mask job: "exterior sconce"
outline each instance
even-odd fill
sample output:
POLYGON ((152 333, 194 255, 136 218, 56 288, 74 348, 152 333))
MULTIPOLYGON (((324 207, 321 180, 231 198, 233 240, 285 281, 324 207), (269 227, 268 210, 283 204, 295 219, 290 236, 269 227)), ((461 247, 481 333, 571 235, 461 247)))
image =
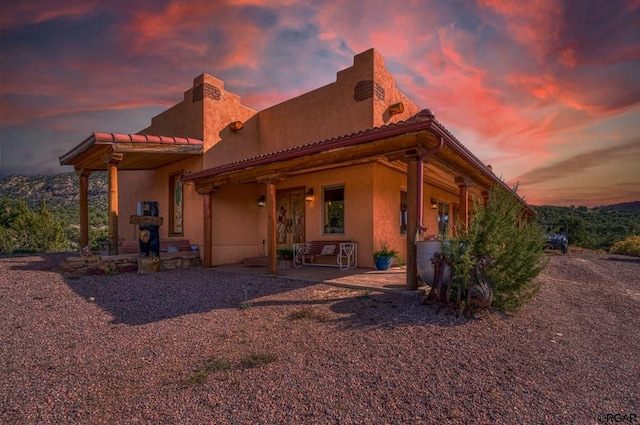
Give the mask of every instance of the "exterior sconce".
POLYGON ((229 126, 230 130, 234 132, 240 131, 243 127, 243 123, 240 121, 235 121, 229 124, 229 126))
POLYGON ((309 188, 306 193, 305 196, 305 201, 308 202, 313 202, 314 200, 314 192, 313 188, 309 188))
POLYGON ((438 207, 437 202, 435 198, 431 198, 430 202, 432 210, 433 209, 437 209, 438 207))
POLYGON ((264 207, 266 204, 266 200, 265 195, 261 195, 258 199, 257 202, 258 207, 264 207))
POLYGON ((389 106, 388 110, 390 115, 393 116, 401 113, 404 112, 404 106, 402 102, 398 102, 389 106))

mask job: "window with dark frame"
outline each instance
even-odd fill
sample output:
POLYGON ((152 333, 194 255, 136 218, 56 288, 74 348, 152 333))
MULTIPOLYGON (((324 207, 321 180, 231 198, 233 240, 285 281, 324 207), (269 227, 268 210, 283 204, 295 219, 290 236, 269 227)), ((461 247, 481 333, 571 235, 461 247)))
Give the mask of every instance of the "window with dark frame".
POLYGON ((340 234, 344 234, 344 221, 345 217, 344 204, 344 186, 323 187, 323 212, 324 234, 332 234, 336 233, 340 234))

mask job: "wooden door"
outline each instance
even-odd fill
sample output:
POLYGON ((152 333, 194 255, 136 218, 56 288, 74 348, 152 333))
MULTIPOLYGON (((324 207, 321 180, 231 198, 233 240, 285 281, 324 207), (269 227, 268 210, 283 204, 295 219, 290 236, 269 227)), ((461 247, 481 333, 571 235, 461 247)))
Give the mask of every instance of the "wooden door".
POLYGON ((277 190, 276 197, 277 229, 277 249, 283 249, 292 248, 292 243, 305 242, 305 188, 299 188, 277 190))

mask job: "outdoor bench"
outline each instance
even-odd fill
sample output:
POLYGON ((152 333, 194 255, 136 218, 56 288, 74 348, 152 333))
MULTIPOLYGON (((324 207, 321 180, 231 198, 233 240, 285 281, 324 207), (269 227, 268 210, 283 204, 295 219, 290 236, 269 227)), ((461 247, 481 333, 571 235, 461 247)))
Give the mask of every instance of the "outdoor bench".
POLYGON ((312 241, 303 243, 293 243, 293 251, 294 249, 293 263, 294 267, 301 267, 305 265, 309 265, 339 267, 341 271, 357 267, 357 242, 349 241, 312 241))

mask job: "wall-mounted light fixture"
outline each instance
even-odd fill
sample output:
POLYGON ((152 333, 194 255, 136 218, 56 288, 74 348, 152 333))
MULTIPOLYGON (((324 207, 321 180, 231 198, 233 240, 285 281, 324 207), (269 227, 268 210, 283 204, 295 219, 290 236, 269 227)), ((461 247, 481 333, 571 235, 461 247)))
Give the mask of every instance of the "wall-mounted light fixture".
POLYGON ((435 198, 431 198, 430 203, 432 209, 437 209, 438 207, 437 202, 435 198))
POLYGON ((265 195, 261 195, 258 199, 257 202, 258 207, 264 207, 266 204, 266 200, 265 195))
POLYGON ((240 121, 234 121, 229 124, 229 128, 233 131, 235 132, 240 131, 243 127, 243 123, 240 121))
POLYGON ((401 113, 404 112, 404 106, 402 102, 398 102, 389 106, 388 110, 390 115, 393 116, 401 113))
POLYGON ((313 202, 314 200, 314 190, 313 188, 309 188, 306 193, 305 196, 306 203, 307 202, 313 202))

